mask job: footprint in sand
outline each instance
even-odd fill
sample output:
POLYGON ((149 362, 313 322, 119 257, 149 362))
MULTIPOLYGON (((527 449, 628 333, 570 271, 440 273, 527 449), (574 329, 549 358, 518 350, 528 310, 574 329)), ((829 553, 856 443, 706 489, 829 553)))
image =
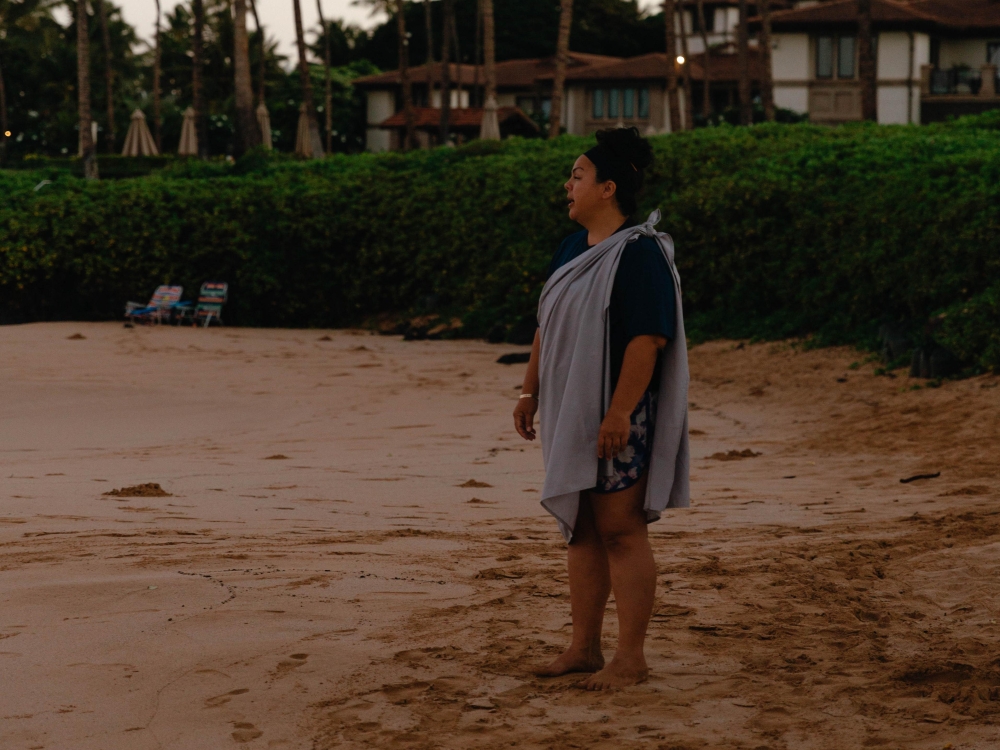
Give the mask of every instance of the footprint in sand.
POLYGON ((233 722, 234 730, 231 735, 233 739, 239 742, 249 742, 262 736, 263 732, 257 728, 252 723, 244 722, 233 722))
POLYGON ((308 654, 302 653, 297 653, 289 656, 288 659, 280 661, 277 666, 279 671, 285 671, 297 668, 303 665, 308 657, 308 654))
POLYGON ((232 698, 234 696, 245 694, 249 692, 249 689, 244 688, 242 689, 236 689, 224 694, 210 698, 205 700, 204 707, 207 708, 212 708, 221 706, 227 704, 232 698))

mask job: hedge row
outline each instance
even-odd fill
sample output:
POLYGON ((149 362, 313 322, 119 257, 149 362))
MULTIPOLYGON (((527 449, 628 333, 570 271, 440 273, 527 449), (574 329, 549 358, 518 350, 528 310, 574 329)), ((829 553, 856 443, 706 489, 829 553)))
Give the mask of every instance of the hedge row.
MULTIPOLYGON (((562 184, 573 160, 589 143, 583 138, 563 137, 554 141, 475 142, 463 148, 400 154, 341 156, 306 164, 251 155, 236 164, 180 162, 146 178, 86 184, 66 173, 0 173, 0 187, 8 197, 0 211, 0 321, 116 318, 127 299, 143 299, 158 282, 182 283, 192 292, 206 278, 231 282, 230 322, 249 326, 342 326, 385 312, 460 315, 469 335, 481 335, 498 321, 509 323, 533 312, 547 263, 560 239, 576 228, 566 217, 562 184), (43 176, 52 184, 33 189, 43 176)), ((944 125, 916 127, 773 125, 748 128, 719 127, 653 139, 656 156, 639 213, 662 208, 662 228, 674 235, 690 329, 696 337, 815 335, 823 342, 869 341, 881 322, 904 322, 950 348, 972 366, 1000 368, 1000 116, 995 113, 944 125)))

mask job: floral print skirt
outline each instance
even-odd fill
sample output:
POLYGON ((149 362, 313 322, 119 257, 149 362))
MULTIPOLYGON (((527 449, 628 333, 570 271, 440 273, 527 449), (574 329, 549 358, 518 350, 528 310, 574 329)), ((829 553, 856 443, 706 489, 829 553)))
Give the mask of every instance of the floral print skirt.
POLYGON ((631 415, 631 427, 627 446, 612 460, 599 460, 599 474, 594 491, 601 494, 617 492, 629 488, 639 481, 647 467, 652 448, 656 416, 658 392, 646 391, 631 415))

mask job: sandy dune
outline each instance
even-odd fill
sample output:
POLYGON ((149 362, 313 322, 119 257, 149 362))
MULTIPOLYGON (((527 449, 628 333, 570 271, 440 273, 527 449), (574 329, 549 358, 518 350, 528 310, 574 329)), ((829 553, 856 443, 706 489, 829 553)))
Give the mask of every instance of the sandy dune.
POLYGON ((410 342, 350 332, 160 329, 124 330, 120 325, 44 324, 0 329, 0 748, 65 750, 269 748, 790 748, 993 748, 1000 733, 1000 378, 987 376, 915 391, 907 377, 879 377, 850 349, 804 351, 787 344, 712 343, 692 350, 693 507, 651 526, 661 577, 649 648, 652 677, 647 684, 607 695, 578 690, 579 676, 539 681, 528 670, 567 643, 569 613, 563 545, 554 523, 537 505, 542 476, 539 446, 518 440, 508 418, 524 367, 493 363, 507 348, 472 342, 410 342), (146 482, 160 483, 169 496, 119 497, 103 493, 146 482), (901 484, 899 479, 938 472, 940 477, 901 484))

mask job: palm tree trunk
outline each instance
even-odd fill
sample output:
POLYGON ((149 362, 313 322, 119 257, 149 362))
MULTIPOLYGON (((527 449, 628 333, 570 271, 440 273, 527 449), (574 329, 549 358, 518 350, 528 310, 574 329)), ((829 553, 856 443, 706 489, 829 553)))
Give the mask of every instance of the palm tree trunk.
POLYGON ((481 0, 476 3, 476 27, 474 41, 474 55, 473 59, 474 75, 470 98, 469 102, 471 107, 482 106, 480 86, 480 63, 482 55, 482 27, 483 23, 482 2, 481 0))
POLYGON ((325 79, 324 102, 326 149, 328 153, 332 151, 332 92, 331 69, 331 50, 330 31, 323 14, 321 0, 317 0, 317 8, 324 35, 325 46, 324 51, 324 65, 325 79))
POLYGON ((462 102, 462 86, 461 57, 458 33, 454 8, 454 4, 452 3, 450 12, 448 15, 448 21, 450 28, 450 35, 452 40, 454 60, 456 64, 456 85, 457 99, 456 103, 458 108, 464 108, 462 102))
POLYGON ((573 0, 561 0, 561 8, 556 51, 556 62, 551 103, 549 137, 556 137, 561 134, 562 124, 562 112, 565 84, 566 71, 569 59, 569 47, 573 7, 573 0))
POLYGON ((255 22, 256 29, 260 40, 259 83, 258 104, 265 104, 266 96, 266 45, 265 34, 257 12, 255 0, 250 0, 250 6, 255 22))
POLYGON ((161 75, 161 54, 160 21, 161 10, 160 5, 160 0, 156 0, 155 41, 153 84, 153 106, 154 134, 157 151, 162 154, 161 99, 160 83, 161 75))
POLYGON ((681 36, 681 53, 684 59, 682 67, 682 88, 684 92, 684 129, 690 130, 694 129, 693 110, 692 85, 690 71, 690 57, 688 45, 688 37, 683 9, 683 5, 679 5, 679 10, 681 36))
POLYGON ((236 119, 235 126, 236 133, 234 155, 238 158, 251 149, 261 144, 262 140, 260 131, 253 108, 253 92, 249 52, 249 42, 246 19, 246 0, 234 0, 234 53, 233 51, 235 108, 236 119))
POLYGON ((680 109, 678 89, 676 27, 675 29, 676 13, 676 5, 675 0, 664 0, 663 7, 665 22, 667 69, 667 97, 669 116, 669 132, 675 132, 680 130, 680 109))
POLYGON ((703 58, 703 72, 704 76, 703 85, 703 101, 702 112, 706 120, 711 116, 712 112, 711 94, 710 55, 706 25, 706 20, 704 4, 704 0, 697 0, 697 8, 701 37, 704 49, 703 58))
POLYGON ((86 0, 77 0, 76 7, 77 37, 78 93, 78 116, 80 135, 80 154, 83 164, 84 177, 89 180, 97 179, 99 175, 94 142, 92 137, 91 124, 90 58, 88 22, 86 6, 86 0))
POLYGON ((399 77, 403 95, 403 102, 405 122, 405 130, 403 142, 400 146, 404 152, 414 148, 414 119, 412 89, 409 75, 408 42, 405 20, 405 0, 396 0, 396 12, 398 44, 399 77))
POLYGON ((752 125, 751 81, 749 66, 748 7, 748 0, 739 0, 739 19, 737 31, 738 96, 739 100, 740 125, 752 125))
POLYGON ((110 37, 107 19, 107 8, 104 0, 95 0, 97 7, 105 58, 106 115, 107 127, 106 139, 107 143, 107 151, 111 154, 115 153, 116 134, 113 95, 113 81, 114 73, 110 37))
POLYGON ((769 122, 774 122, 776 118, 776 113, 774 101, 774 89, 772 63, 770 0, 763 0, 760 5, 760 10, 762 21, 760 41, 761 61, 763 68, 761 86, 761 95, 765 118, 769 122))
POLYGON ((451 52, 449 19, 454 9, 453 0, 443 0, 444 8, 444 15, 442 25, 442 54, 441 109, 439 139, 441 145, 445 145, 449 142, 450 120, 450 95, 451 91, 450 72, 450 58, 451 52))
POLYGON ((493 0, 481 0, 481 6, 483 25, 484 87, 484 102, 496 98, 496 89, 495 26, 493 0))
MULTIPOLYGON (((433 64, 435 60, 434 53, 434 45, 433 24, 431 0, 424 0, 425 21, 427 42, 427 47, 426 64, 429 66, 433 64)), ((428 89, 428 103, 430 100, 430 89, 428 89)))
POLYGON ((0 165, 4 162, 6 157, 8 122, 8 117, 5 86, 2 65, 0 63, 0 165))
POLYGON ((872 41, 872 25, 871 0, 857 0, 858 24, 859 75, 861 87, 861 104, 862 120, 877 121, 877 74, 876 63, 872 41))
POLYGON ((303 102, 305 103, 310 133, 310 156, 315 158, 323 155, 321 142, 319 138, 318 125, 306 53, 306 48, 302 20, 300 0, 293 0, 299 62, 300 79, 303 102))
POLYGON ((194 31, 192 41, 192 105, 195 112, 195 119, 197 135, 199 157, 205 159, 208 155, 207 123, 203 109, 202 92, 202 77, 203 69, 202 65, 203 45, 204 13, 203 0, 192 0, 194 23, 194 31))

